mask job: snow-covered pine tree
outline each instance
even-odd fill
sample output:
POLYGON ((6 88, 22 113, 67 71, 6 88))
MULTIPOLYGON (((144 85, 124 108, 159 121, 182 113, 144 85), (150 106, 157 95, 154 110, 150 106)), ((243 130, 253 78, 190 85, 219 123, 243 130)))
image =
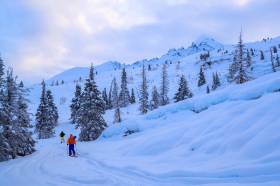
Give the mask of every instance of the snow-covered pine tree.
POLYGON ((246 60, 247 64, 247 68, 251 67, 252 63, 252 58, 250 54, 249 50, 247 50, 246 60))
POLYGON ((1 117, 1 122, 0 124, 2 124, 4 129, 10 130, 12 126, 12 117, 13 119, 12 112, 14 108, 15 110, 16 105, 14 101, 16 99, 15 95, 16 95, 15 85, 14 80, 12 76, 12 72, 9 70, 8 69, 6 78, 4 81, 3 74, 0 81, 1 81, 1 94, 0 98, 1 102, 1 113, 0 111, 1 117), (13 103, 12 101, 13 99, 13 103))
POLYGON ((123 68, 121 78, 121 88, 119 96, 119 106, 121 107, 125 107, 130 103, 129 99, 130 100, 129 92, 127 86, 127 77, 126 73, 125 68, 123 68))
POLYGON ((205 76, 203 70, 201 66, 200 69, 198 80, 198 87, 202 86, 202 85, 206 84, 205 76))
POLYGON ((3 61, 0 55, 0 88, 2 88, 2 91, 4 86, 5 81, 4 74, 5 76, 4 68, 5 66, 3 61))
MULTIPOLYGON (((5 161, 6 161, 13 158, 12 155, 12 149, 7 138, 3 135, 5 135, 5 130, 2 123, 1 125, 0 123, 0 162, 5 161)), ((0 117, 0 122, 2 122, 1 119, 0 117)))
POLYGON ((209 94, 210 93, 210 89, 208 85, 207 85, 206 89, 206 93, 209 94))
POLYGON ((277 72, 276 71, 275 65, 273 61, 271 61, 272 69, 273 72, 277 72))
POLYGON ((182 75, 179 82, 179 86, 176 94, 175 95, 174 100, 175 98, 175 102, 178 102, 184 100, 188 98, 191 98, 193 95, 188 86, 187 81, 184 75, 182 75))
POLYGON ((143 64, 141 76, 142 76, 142 81, 140 85, 139 94, 139 102, 140 106, 139 109, 141 113, 142 114, 146 114, 148 111, 148 89, 146 75, 146 70, 144 65, 143 64))
POLYGON ((28 104, 27 106, 28 100, 24 97, 27 96, 27 89, 24 88, 24 85, 22 81, 21 81, 18 86, 19 94, 17 102, 18 108, 17 117, 19 124, 20 122, 21 127, 26 128, 32 128, 30 114, 28 112, 28 104))
POLYGON ((5 94, 5 80, 4 73, 5 75, 4 68, 4 64, 2 59, 0 55, 0 162, 8 160, 13 158, 13 150, 9 143, 8 139, 5 136, 11 132, 11 126, 8 122, 7 107, 6 97, 5 94))
POLYGON ((57 126, 58 122, 58 119, 59 117, 57 108, 54 102, 54 101, 51 90, 47 90, 46 93, 46 99, 48 110, 49 115, 48 120, 49 118, 49 123, 55 126, 57 126))
POLYGON ((108 109, 112 109, 113 108, 112 101, 112 90, 113 86, 113 82, 112 80, 110 87, 110 89, 108 95, 108 109))
POLYGON ((235 63, 236 59, 236 56, 233 56, 233 62, 234 63, 230 64, 229 70, 229 74, 228 72, 227 78, 228 82, 233 82, 234 77, 238 69, 237 63, 235 63))
POLYGON ((254 56, 254 50, 251 48, 250 47, 251 56, 254 56))
POLYGON ((108 100, 107 91, 105 87, 102 92, 102 98, 105 103, 105 108, 108 109, 109 108, 109 104, 108 100))
POLYGON ((13 77, 13 72, 10 68, 7 73, 7 77, 5 83, 5 87, 1 87, 5 90, 0 92, 3 92, 1 99, 1 106, 0 111, 1 115, 0 118, 1 122, 0 129, 0 136, 1 140, 5 143, 0 142, 0 161, 2 161, 17 157, 18 156, 24 156, 32 153, 35 151, 34 148, 35 141, 31 138, 31 132, 29 132, 27 128, 30 127, 30 123, 29 115, 27 112, 27 106, 25 102, 24 94, 21 92, 19 87, 16 82, 16 78, 13 77), (24 105, 24 107, 21 106, 24 105))
MULTIPOLYGON (((70 107, 71 113, 70 119, 72 124, 75 124, 76 122, 76 118, 79 116, 77 116, 80 105, 81 88, 82 87, 78 84, 76 84, 74 98, 73 97, 71 103, 70 107)), ((77 125, 76 128, 78 127, 77 125)))
POLYGON ((167 72, 167 68, 166 62, 164 65, 163 63, 162 72, 161 78, 160 95, 160 105, 167 105, 169 102, 168 94, 169 86, 168 76, 167 72))
POLYGON ((153 110, 158 108, 160 104, 160 96, 157 90, 156 86, 154 86, 152 92, 152 98, 150 102, 150 109, 153 110))
POLYGON ((103 117, 103 115, 105 112, 105 104, 103 100, 100 92, 98 88, 94 79, 94 69, 92 65, 91 64, 90 70, 89 77, 86 81, 84 87, 84 89, 81 95, 80 107, 78 111, 78 114, 77 123, 80 129, 79 140, 82 141, 91 141, 96 139, 100 136, 102 132, 107 126, 107 125, 103 117))
POLYGON ((272 51, 272 49, 270 49, 271 63, 272 67, 272 71, 275 72, 276 72, 275 63, 274 64, 274 59, 272 51))
POLYGON ((273 49, 273 53, 277 53, 277 48, 278 47, 274 46, 271 48, 273 49))
POLYGON ((241 84, 245 82, 249 81, 248 68, 248 60, 246 56, 246 51, 245 47, 243 43, 242 37, 242 33, 240 33, 238 44, 237 44, 234 57, 233 60, 233 62, 230 67, 229 72, 229 81, 231 82, 233 81, 237 83, 237 84, 241 84))
POLYGON ((14 140, 15 140, 14 144, 10 143, 13 149, 15 149, 17 157, 18 156, 23 156, 31 154, 35 151, 34 146, 35 146, 35 142, 32 137, 32 132, 28 131, 30 130, 28 129, 32 127, 31 122, 30 115, 28 112, 28 104, 27 106, 28 100, 26 99, 27 93, 28 95, 28 90, 24 88, 24 85, 22 81, 17 85, 16 83, 16 85, 18 90, 17 91, 18 96, 17 97, 17 103, 16 120, 14 128, 14 131, 16 131, 16 135, 14 136, 14 140))
POLYGON ((49 123, 49 112, 47 100, 46 91, 46 86, 44 81, 42 81, 42 90, 40 99, 40 103, 37 109, 36 118, 35 132, 37 133, 39 139, 46 139, 54 136, 55 131, 54 130, 55 126, 53 123, 49 123))
POLYGON ((135 95, 133 87, 131 90, 130 103, 132 104, 136 103, 135 95))
POLYGON ((262 50, 260 50, 260 60, 264 60, 264 54, 262 50))
POLYGON ((119 105, 118 88, 117 82, 115 77, 112 81, 112 91, 111 95, 112 103, 112 108, 117 108, 119 105))
POLYGON ((18 129, 14 130, 16 125, 15 115, 17 108, 16 102, 17 94, 16 86, 14 80, 12 73, 13 72, 9 69, 7 72, 6 80, 2 79, 4 84, 2 84, 1 97, 0 96, 1 102, 1 112, 0 110, 1 115, 0 120, 1 118, 1 124, 0 122, 2 136, 4 144, 1 144, 1 151, 2 161, 8 160, 16 157, 16 154, 15 147, 18 147, 17 142, 15 138, 16 134, 17 131, 18 133, 18 129))
POLYGON ((278 54, 276 54, 276 58, 277 66, 278 68, 280 65, 280 60, 278 54))
POLYGON ((214 75, 212 76, 213 78, 212 86, 212 90, 215 90, 221 85, 219 77, 217 72, 212 74, 214 75))
POLYGON ((221 82, 218 74, 217 71, 215 75, 216 79, 215 77, 217 87, 221 86, 221 82))
POLYGON ((114 117, 114 123, 120 123, 121 121, 121 114, 120 109, 118 106, 115 110, 114 117))

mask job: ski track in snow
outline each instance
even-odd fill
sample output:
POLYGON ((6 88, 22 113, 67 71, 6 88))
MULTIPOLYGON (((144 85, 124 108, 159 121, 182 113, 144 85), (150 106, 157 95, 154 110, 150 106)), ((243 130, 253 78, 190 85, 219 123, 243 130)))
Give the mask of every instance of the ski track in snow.
MULTIPOLYGON (((244 177, 245 176, 239 177, 238 175, 226 176, 215 176, 203 173, 199 176, 196 176, 200 174, 193 175, 182 172, 178 172, 163 174, 154 174, 139 170, 135 167, 123 167, 121 168, 107 165, 106 163, 99 159, 97 159, 86 151, 81 150, 78 145, 77 153, 80 155, 76 158, 70 157, 67 154, 67 148, 65 144, 59 144, 59 138, 55 138, 44 140, 40 140, 37 146, 38 151, 32 155, 3 163, 0 167, 0 185, 11 186, 20 184, 26 186, 38 185, 42 186, 46 185, 51 186, 66 186, 71 185, 75 186, 92 185, 108 185, 112 186, 123 185, 139 186, 148 185, 166 185, 164 186, 179 185, 234 185, 237 183, 240 185, 258 185, 260 180, 269 186, 268 181, 279 180, 279 174, 273 175, 260 175, 244 177), (11 174, 20 176, 11 177, 11 174), (256 184, 254 184, 254 180, 256 180, 256 184)), ((64 123, 63 126, 67 125, 72 128, 71 124, 64 123)), ((71 129, 66 130, 70 133, 71 129)))

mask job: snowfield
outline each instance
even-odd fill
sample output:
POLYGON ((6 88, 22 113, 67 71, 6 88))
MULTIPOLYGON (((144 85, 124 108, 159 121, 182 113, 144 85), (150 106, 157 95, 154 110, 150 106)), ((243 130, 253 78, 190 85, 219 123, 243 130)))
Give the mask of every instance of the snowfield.
MULTIPOLYGON (((0 185, 58 185, 62 186, 71 185, 247 185, 280 185, 280 179, 280 124, 279 111, 280 93, 280 72, 267 75, 243 85, 233 85, 208 95, 201 96, 178 103, 168 105, 143 116, 139 115, 132 117, 128 113, 123 123, 112 126, 105 130, 102 137, 93 142, 77 143, 78 158, 67 157, 67 149, 65 144, 60 144, 58 137, 50 139, 38 141, 37 152, 30 156, 6 162, 0 163, 0 185), (124 132, 128 129, 139 132, 123 137, 124 132), (207 108, 198 113, 192 111, 195 106, 207 108), (196 104, 201 102, 205 105, 196 104), (235 94, 231 90, 236 90, 235 94)), ((57 133, 63 130, 67 133, 78 133, 70 123, 61 123, 57 129, 57 133)), ((125 113, 138 108, 133 105, 121 111, 125 113)))
MULTIPOLYGON (((194 185, 217 186, 280 186, 280 178, 280 71, 272 73, 269 50, 273 46, 280 44, 280 37, 264 42, 248 43, 246 47, 255 49, 256 55, 252 58, 254 70, 251 75, 255 79, 244 84, 238 85, 227 83, 226 77, 232 57, 233 45, 224 46, 212 39, 207 38, 201 39, 187 48, 171 49, 163 56, 149 60, 142 60, 130 65, 124 65, 117 62, 109 62, 96 67, 97 72, 96 79, 99 90, 110 87, 111 80, 116 77, 119 84, 121 67, 126 67, 129 90, 134 87, 137 99, 137 91, 141 80, 140 73, 142 64, 151 65, 151 70, 147 72, 149 95, 155 84, 159 89, 160 81, 161 65, 168 61, 169 96, 171 103, 178 86, 178 80, 183 73, 186 77, 190 88, 195 97, 176 103, 172 103, 149 112, 145 115, 140 115, 138 109, 140 105, 134 104, 121 109, 122 122, 118 124, 113 124, 114 109, 106 111, 104 118, 109 126, 96 141, 88 142, 77 142, 78 157, 74 158, 67 155, 67 146, 61 143, 58 134, 63 130, 68 137, 70 133, 78 135, 79 131, 74 129, 73 125, 69 123, 70 111, 69 107, 77 80, 82 76, 81 86, 88 73, 88 68, 73 68, 47 80, 48 88, 52 90, 59 113, 59 124, 56 130, 56 137, 37 141, 35 154, 0 163, 0 186, 84 186, 88 185, 129 186, 177 186, 194 185), (212 65, 204 68, 207 84, 201 87, 197 88, 197 75, 203 62, 199 60, 199 55, 210 49, 212 65), (212 72, 218 72, 222 86, 206 95, 206 85, 212 86, 212 72), (259 49, 264 50, 265 60, 260 61, 259 49), (58 86, 49 86, 54 82, 63 80, 65 83, 58 86), (125 135, 127 131, 134 132, 130 135, 125 135)), ((40 85, 33 85, 30 90, 30 112, 34 114, 39 102, 41 88, 40 85)))

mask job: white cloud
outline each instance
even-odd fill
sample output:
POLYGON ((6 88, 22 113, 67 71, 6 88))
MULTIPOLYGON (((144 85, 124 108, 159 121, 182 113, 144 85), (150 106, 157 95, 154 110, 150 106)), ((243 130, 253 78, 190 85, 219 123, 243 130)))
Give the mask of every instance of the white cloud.
POLYGON ((64 69, 75 66, 86 66, 93 62, 96 64, 109 60, 122 60, 122 62, 131 62, 146 57, 153 57, 161 54, 172 47, 179 47, 182 45, 187 45, 196 37, 203 34, 211 35, 220 39, 224 42, 232 42, 239 30, 241 23, 251 34, 247 37, 251 39, 256 39, 265 34, 277 34, 276 24, 272 24, 272 17, 280 11, 270 11, 271 8, 267 2, 278 2, 274 0, 230 0, 226 1, 214 0, 140 0, 71 0, 48 0, 44 1, 32 0, 28 0, 28 6, 32 11, 36 12, 40 21, 39 25, 32 25, 40 28, 32 38, 22 39, 16 43, 18 48, 14 56, 15 61, 20 64, 15 66, 17 71, 29 78, 35 77, 48 77, 64 69), (260 15, 260 8, 266 13, 265 17, 260 15), (261 23, 263 29, 259 29, 261 23))
POLYGON ((95 43, 99 34, 108 30, 115 30, 117 31, 126 30, 136 26, 155 23, 156 21, 155 17, 146 13, 144 9, 134 7, 135 5, 126 0, 103 1, 93 0, 76 1, 60 0, 61 1, 52 0, 44 1, 30 0, 29 5, 33 10, 40 13, 42 28, 41 27, 42 32, 37 37, 32 40, 24 41, 19 44, 20 51, 18 58, 22 59, 21 64, 16 66, 16 70, 21 73, 25 72, 29 74, 33 72, 44 75, 57 73, 63 69, 61 68, 67 68, 72 66, 87 65, 93 60, 97 63, 101 63, 103 59, 88 59, 89 56, 99 55, 98 52, 104 52, 107 46, 101 43, 95 43), (75 46, 75 41, 82 42, 83 46, 75 46))

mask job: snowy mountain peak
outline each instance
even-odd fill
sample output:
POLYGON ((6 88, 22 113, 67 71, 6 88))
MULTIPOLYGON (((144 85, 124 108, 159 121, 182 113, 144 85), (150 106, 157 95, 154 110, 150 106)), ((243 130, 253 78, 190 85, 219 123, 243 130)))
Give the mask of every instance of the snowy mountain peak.
POLYGON ((201 50, 213 50, 218 49, 216 50, 223 48, 224 46, 224 45, 212 38, 210 37, 203 36, 199 37, 195 42, 194 41, 190 47, 194 48, 195 47, 199 48, 201 50))
POLYGON ((161 59, 168 60, 177 59, 183 57, 184 57, 197 53, 201 52, 206 51, 218 50, 224 47, 224 45, 212 38, 208 37, 200 37, 199 39, 194 42, 187 48, 182 47, 177 49, 173 48, 168 50, 167 54, 163 55, 161 58, 161 59))

